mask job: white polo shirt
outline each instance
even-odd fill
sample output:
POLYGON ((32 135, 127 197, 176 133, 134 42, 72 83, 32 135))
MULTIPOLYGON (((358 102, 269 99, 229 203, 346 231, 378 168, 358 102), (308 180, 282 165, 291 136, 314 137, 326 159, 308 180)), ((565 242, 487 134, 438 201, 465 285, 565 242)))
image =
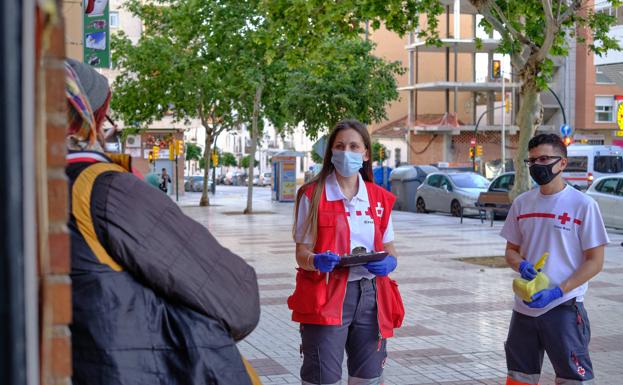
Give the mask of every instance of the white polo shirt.
MULTIPOLYGON (((335 173, 331 173, 327 178, 325 182, 325 188, 326 196, 328 201, 335 201, 340 200, 343 202, 350 231, 350 246, 352 250, 358 247, 365 247, 367 251, 378 251, 374 249, 374 222, 368 214, 371 210, 367 191, 362 175, 358 174, 359 181, 357 194, 349 201, 342 192, 336 178, 335 173)), ((311 234, 309 231, 304 235, 304 224, 308 214, 310 205, 310 200, 306 195, 302 195, 299 205, 297 220, 297 225, 294 238, 296 243, 312 244, 311 234)), ((348 281, 354 281, 363 278, 373 279, 374 275, 368 272, 366 268, 361 265, 350 268, 348 281)), ((394 241, 394 233, 391 215, 383 237, 383 244, 394 241)))
MULTIPOLYGON (((542 270, 550 279, 550 288, 559 285, 570 277, 584 261, 584 251, 599 246, 607 244, 609 241, 597 203, 589 196, 567 185, 562 191, 551 195, 545 195, 537 188, 524 193, 517 197, 511 207, 500 235, 508 241, 520 247, 520 255, 532 264, 536 263, 544 252, 549 252, 549 256, 542 270)), ((514 310, 529 316, 537 317, 563 302, 573 298, 581 302, 589 284, 585 283, 552 302, 543 309, 534 309, 527 306, 519 297, 515 296, 514 310)))

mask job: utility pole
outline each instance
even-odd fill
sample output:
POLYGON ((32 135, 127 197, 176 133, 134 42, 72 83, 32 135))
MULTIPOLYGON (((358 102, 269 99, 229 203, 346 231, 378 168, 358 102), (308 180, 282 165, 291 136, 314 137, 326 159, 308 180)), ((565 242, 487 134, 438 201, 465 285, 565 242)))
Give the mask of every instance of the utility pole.
POLYGON ((501 154, 502 168, 502 172, 506 172, 505 162, 506 160, 506 156, 505 125, 505 117, 506 113, 505 104, 505 81, 504 72, 501 68, 502 90, 502 108, 502 115, 501 138, 501 154))

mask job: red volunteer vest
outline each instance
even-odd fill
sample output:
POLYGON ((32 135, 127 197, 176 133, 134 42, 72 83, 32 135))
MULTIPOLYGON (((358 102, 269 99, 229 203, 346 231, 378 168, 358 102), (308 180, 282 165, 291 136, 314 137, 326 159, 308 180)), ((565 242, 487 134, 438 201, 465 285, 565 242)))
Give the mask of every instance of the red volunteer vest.
MULTIPOLYGON (((295 291, 288 299, 288 307, 293 311, 292 316, 293 321, 302 323, 326 325, 342 325, 342 312, 349 272, 348 268, 339 268, 330 273, 329 283, 327 284, 325 273, 298 268, 295 291)), ((330 250, 341 255, 350 252, 350 232, 343 201, 327 201, 326 191, 323 191, 318 210, 317 237, 313 252, 319 253, 330 250)), ((400 327, 404 316, 404 307, 396 282, 388 277, 376 277, 377 297, 377 314, 381 338, 393 337, 393 329, 400 327)), ((387 227, 394 202, 395 196, 373 183, 365 182, 369 200, 370 208, 366 214, 371 216, 374 222, 374 251, 383 251, 383 236, 387 227)), ((315 185, 310 185, 304 193, 310 200, 315 185)))

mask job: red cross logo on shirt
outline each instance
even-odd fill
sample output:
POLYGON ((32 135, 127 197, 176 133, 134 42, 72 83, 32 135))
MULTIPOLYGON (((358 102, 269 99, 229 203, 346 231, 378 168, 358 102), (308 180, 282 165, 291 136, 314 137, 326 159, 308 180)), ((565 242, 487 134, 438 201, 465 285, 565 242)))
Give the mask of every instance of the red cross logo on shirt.
POLYGON ((376 214, 378 217, 382 217, 384 209, 385 208, 381 207, 381 203, 379 202, 377 202, 377 207, 375 208, 376 214))
POLYGON ((558 220, 560 220, 561 224, 564 225, 566 224, 566 222, 570 221, 572 218, 569 217, 567 212, 566 212, 562 215, 558 216, 558 220))

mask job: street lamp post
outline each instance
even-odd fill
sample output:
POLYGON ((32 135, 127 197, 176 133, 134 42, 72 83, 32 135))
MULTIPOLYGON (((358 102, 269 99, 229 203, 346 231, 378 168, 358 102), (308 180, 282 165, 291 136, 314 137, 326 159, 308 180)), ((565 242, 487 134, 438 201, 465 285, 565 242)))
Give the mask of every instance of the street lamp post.
POLYGON ((474 150, 474 154, 472 158, 472 163, 474 173, 476 170, 475 160, 476 156, 477 140, 477 129, 482 118, 488 113, 497 109, 503 108, 505 106, 498 106, 500 107, 495 107, 491 109, 489 109, 483 112, 478 119, 474 129, 474 137, 475 143, 474 150))

